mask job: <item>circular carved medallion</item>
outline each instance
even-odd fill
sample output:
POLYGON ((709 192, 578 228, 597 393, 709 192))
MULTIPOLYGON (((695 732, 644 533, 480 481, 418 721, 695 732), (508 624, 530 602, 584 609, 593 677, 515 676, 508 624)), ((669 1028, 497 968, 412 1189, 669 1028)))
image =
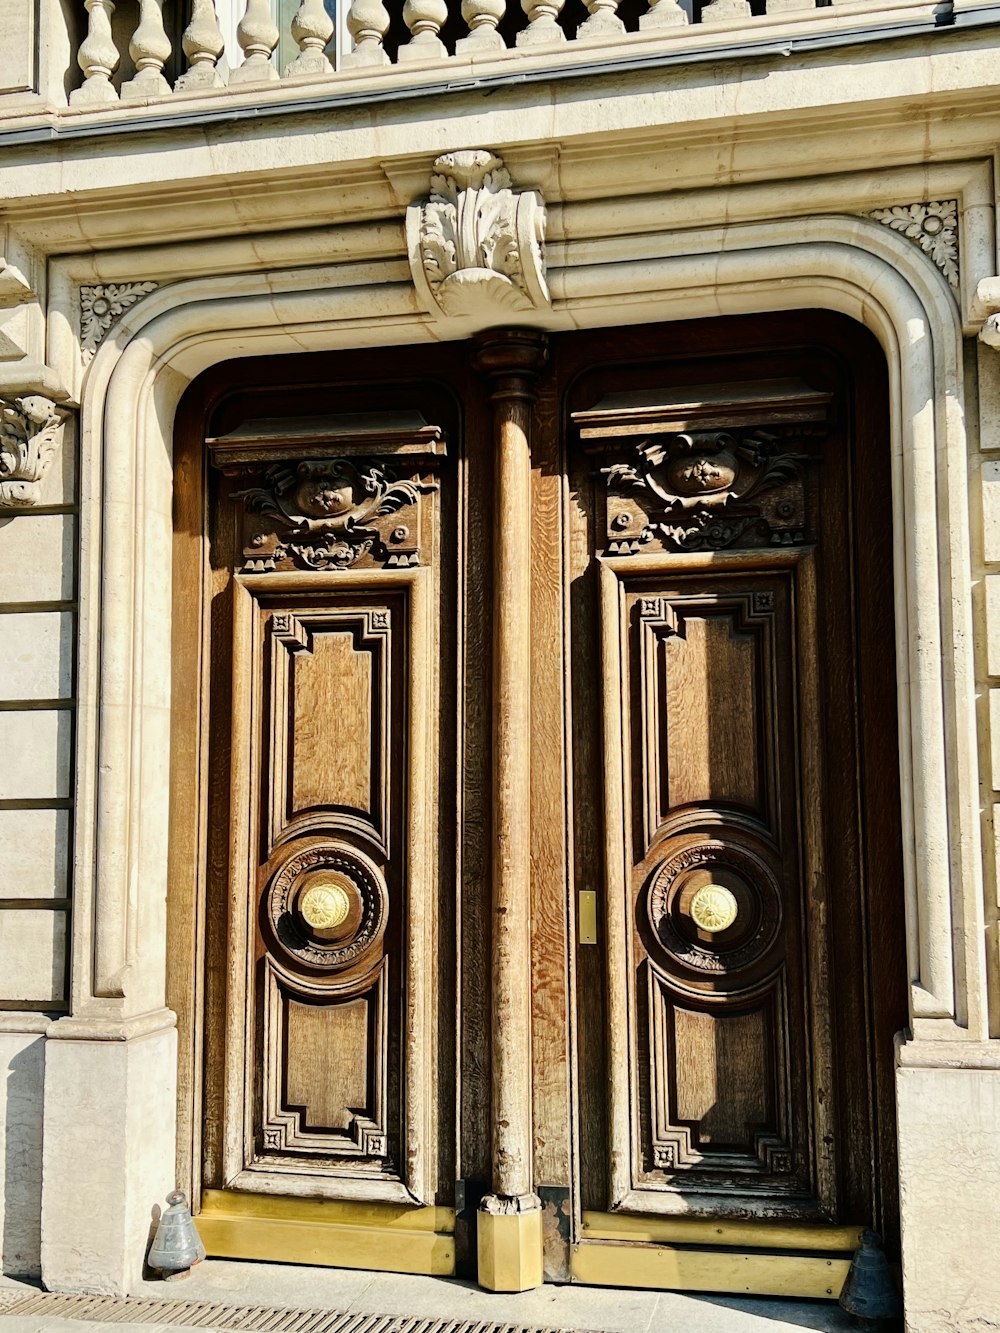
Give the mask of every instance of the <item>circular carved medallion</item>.
POLYGON ((274 873, 264 894, 264 908, 279 950, 308 970, 336 971, 348 967, 379 940, 385 928, 388 911, 388 895, 381 872, 369 858, 355 848, 332 842, 315 843, 293 851, 274 873))
POLYGON ((739 913, 739 904, 734 894, 723 885, 711 883, 698 889, 691 900, 690 911, 691 916, 700 929, 712 934, 726 930, 735 923, 739 913))
POLYGON ((778 883, 769 866, 756 852, 728 840, 712 839, 685 846, 666 857, 655 872, 649 888, 647 910, 650 923, 669 960, 697 973, 710 974, 719 979, 738 973, 760 961, 777 941, 781 919, 781 897, 778 883))

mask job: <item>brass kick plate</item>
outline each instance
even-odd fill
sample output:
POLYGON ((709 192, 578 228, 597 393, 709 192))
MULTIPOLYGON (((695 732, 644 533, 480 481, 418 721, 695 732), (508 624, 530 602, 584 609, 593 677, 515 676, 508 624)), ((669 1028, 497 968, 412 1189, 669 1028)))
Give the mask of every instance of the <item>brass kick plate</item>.
POLYGON ((597 895, 595 890, 581 890, 578 895, 578 939, 580 944, 597 944, 597 895))

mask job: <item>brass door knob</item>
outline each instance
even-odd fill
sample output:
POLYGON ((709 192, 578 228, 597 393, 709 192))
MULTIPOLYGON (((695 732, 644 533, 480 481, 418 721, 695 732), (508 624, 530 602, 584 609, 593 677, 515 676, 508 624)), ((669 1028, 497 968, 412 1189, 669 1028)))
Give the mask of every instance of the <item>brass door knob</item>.
POLYGON ((335 930, 345 922, 351 910, 351 896, 347 889, 335 879, 316 876, 299 898, 297 906, 302 917, 311 930, 320 935, 335 930))
POLYGON ((695 894, 690 903, 690 916, 700 929, 711 934, 722 932, 734 924, 739 914, 739 905, 736 897, 729 889, 719 884, 711 883, 702 886, 695 894))

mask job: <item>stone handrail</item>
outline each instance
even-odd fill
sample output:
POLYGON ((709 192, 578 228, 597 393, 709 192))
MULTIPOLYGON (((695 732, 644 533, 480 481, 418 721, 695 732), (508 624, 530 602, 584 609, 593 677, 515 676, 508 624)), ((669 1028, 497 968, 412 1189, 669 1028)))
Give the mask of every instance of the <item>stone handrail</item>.
POLYGON ((733 36, 777 22, 838 24, 879 11, 914 6, 915 0, 840 0, 821 8, 815 0, 762 0, 752 8, 748 0, 644 0, 636 23, 630 6, 630 31, 618 12, 620 0, 349 0, 340 33, 327 0, 301 0, 282 35, 271 0, 228 0, 237 10, 229 15, 226 0, 180 0, 186 7, 179 23, 169 0, 140 0, 132 32, 121 33, 123 10, 115 21, 115 0, 84 0, 88 29, 76 55, 84 82, 70 94, 71 107, 88 110, 119 103, 148 103, 180 93, 194 94, 229 88, 239 91, 303 79, 318 85, 351 69, 430 66, 450 62, 499 60, 613 46, 618 47, 659 36, 684 40, 684 32, 733 36), (179 62, 167 32, 186 22, 180 43, 185 66, 171 86, 167 79, 172 57, 179 62), (280 67, 276 56, 283 34, 297 52, 280 67), (223 27, 237 18, 235 41, 227 53, 223 27), (123 80, 121 66, 135 67, 123 80))

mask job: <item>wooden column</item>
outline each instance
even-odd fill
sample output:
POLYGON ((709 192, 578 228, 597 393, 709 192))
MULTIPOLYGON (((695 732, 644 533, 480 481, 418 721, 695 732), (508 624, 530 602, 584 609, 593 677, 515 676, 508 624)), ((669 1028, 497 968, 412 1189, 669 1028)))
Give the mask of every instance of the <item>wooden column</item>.
POLYGON ((530 759, 531 418, 536 379, 547 358, 547 339, 543 333, 525 328, 488 331, 475 339, 475 365, 491 381, 497 465, 494 534, 492 939, 492 1193, 482 1200, 478 1220, 479 1283, 493 1290, 517 1291, 536 1287, 542 1282, 542 1234, 540 1202, 533 1192, 531 1070, 530 759))

